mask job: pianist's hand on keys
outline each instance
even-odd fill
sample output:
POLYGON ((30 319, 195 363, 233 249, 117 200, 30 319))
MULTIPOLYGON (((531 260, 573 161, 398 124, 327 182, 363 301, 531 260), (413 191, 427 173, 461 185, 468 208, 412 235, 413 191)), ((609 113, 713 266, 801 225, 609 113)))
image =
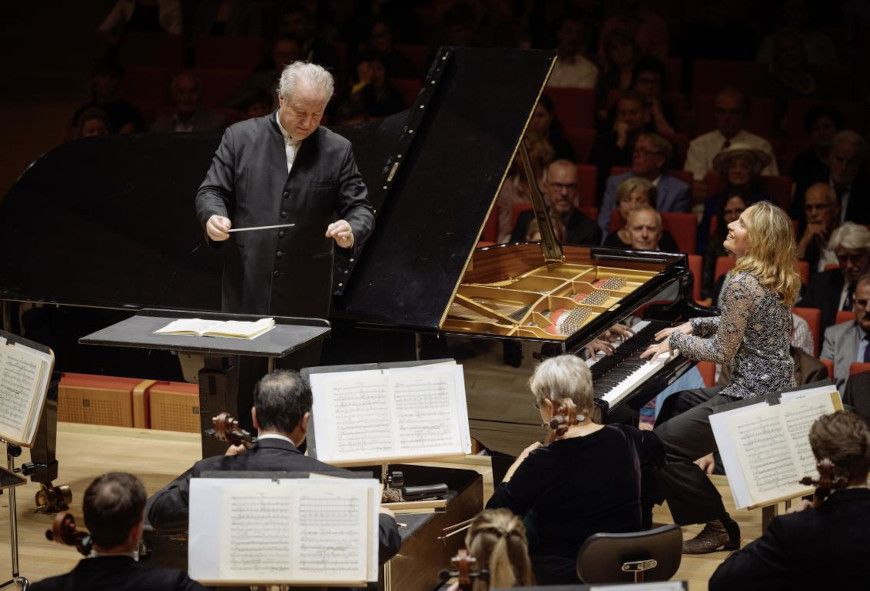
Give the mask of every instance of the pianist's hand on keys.
POLYGON ((641 359, 651 359, 658 355, 671 352, 668 338, 672 333, 677 332, 684 334, 692 334, 692 328, 691 323, 687 322, 676 326, 662 329, 655 334, 655 338, 658 342, 649 346, 640 356, 641 359))

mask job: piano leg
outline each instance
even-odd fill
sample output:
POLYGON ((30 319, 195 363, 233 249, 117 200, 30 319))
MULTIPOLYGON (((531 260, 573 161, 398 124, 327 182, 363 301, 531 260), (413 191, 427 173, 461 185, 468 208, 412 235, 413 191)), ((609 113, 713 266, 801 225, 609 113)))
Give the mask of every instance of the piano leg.
POLYGON ((49 386, 43 412, 30 453, 31 461, 21 465, 22 474, 29 477, 31 481, 42 484, 42 488, 36 493, 35 500, 37 511, 45 513, 54 513, 68 509, 72 496, 71 489, 66 485, 53 485, 52 481, 58 477, 58 463, 56 458, 57 436, 57 413, 58 387, 60 380, 60 372, 54 372, 49 386))

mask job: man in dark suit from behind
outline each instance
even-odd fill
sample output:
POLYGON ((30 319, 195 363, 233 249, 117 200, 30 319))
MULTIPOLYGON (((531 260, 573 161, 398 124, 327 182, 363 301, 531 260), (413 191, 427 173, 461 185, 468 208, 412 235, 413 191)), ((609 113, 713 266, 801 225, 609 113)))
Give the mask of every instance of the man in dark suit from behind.
POLYGON ((109 590, 130 591, 156 591, 160 590, 195 591, 205 589, 181 571, 161 568, 150 568, 137 562, 137 550, 144 528, 143 515, 146 499, 146 493, 143 485, 135 476, 125 473, 109 473, 95 479, 86 490, 83 501, 84 522, 93 540, 92 555, 80 561, 70 573, 45 579, 32 585, 33 591, 43 591, 87 589, 91 591, 109 590))
MULTIPOLYGON (((298 448, 305 439, 311 415, 312 395, 309 385, 296 371, 278 370, 263 377, 254 388, 254 405, 251 411, 253 425, 258 430, 258 439, 249 450, 241 445, 229 447, 225 455, 206 458, 196 463, 193 467, 155 494, 149 502, 148 521, 153 528, 163 533, 175 533, 184 531, 188 528, 190 480, 207 471, 283 471, 329 473, 336 476, 347 475, 348 472, 304 455, 298 448)), ((396 554, 401 544, 397 523, 388 509, 382 509, 379 521, 379 558, 382 563, 396 554)))
POLYGON ((799 590, 834 589, 840 590, 865 589, 870 578, 870 491, 867 487, 868 469, 870 465, 870 429, 864 419, 852 412, 838 412, 819 418, 810 429, 809 440, 816 460, 829 459, 833 464, 834 479, 842 479, 817 509, 804 499, 791 513, 775 518, 761 537, 730 556, 714 573, 709 582, 710 591, 738 590, 745 591, 779 589, 799 590))

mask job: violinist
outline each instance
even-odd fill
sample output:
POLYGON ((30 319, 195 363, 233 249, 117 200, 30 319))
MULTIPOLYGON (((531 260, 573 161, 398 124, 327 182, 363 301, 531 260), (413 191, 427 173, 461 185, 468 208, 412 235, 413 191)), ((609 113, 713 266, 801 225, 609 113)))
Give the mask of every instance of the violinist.
POLYGON ((549 431, 548 444, 535 443, 526 448, 509 469, 502 483, 497 486, 486 508, 507 508, 535 524, 536 538, 531 541, 530 553, 537 583, 542 585, 579 583, 575 568, 577 552, 587 537, 597 532, 631 532, 649 527, 641 499, 642 468, 649 467, 661 457, 662 451, 655 434, 622 424, 600 425, 592 421, 594 406, 591 374, 584 361, 573 355, 562 355, 546 360, 538 366, 530 380, 534 403, 549 431))
MULTIPOLYGON (((254 406, 251 411, 252 423, 259 433, 256 441, 249 449, 242 444, 231 445, 224 456, 205 458, 158 492, 149 500, 147 516, 152 527, 162 533, 176 533, 186 531, 188 526, 190 479, 208 471, 292 471, 343 474, 348 472, 304 455, 297 449, 305 439, 311 415, 312 395, 309 384, 295 371, 279 370, 263 377, 256 385, 254 391, 254 406)), ((379 559, 384 562, 396 554, 401 544, 397 523, 389 510, 382 508, 379 520, 379 559)))
POLYGON ((762 536, 730 556, 715 572, 709 582, 710 591, 737 589, 744 591, 776 589, 783 590, 835 589, 840 590, 867 589, 870 578, 870 490, 866 487, 870 465, 870 429, 864 419, 852 412, 839 412, 817 418, 810 430, 809 440, 820 474, 813 502, 803 501, 792 509, 791 513, 774 518, 762 536))
POLYGON ((135 590, 200 591, 206 590, 181 571, 161 568, 150 568, 138 563, 137 551, 144 527, 143 514, 146 498, 144 486, 134 475, 123 473, 109 473, 96 478, 86 490, 83 500, 84 520, 93 541, 91 555, 83 560, 68 574, 48 578, 33 584, 30 588, 35 591, 48 591, 74 589, 131 591, 135 590))

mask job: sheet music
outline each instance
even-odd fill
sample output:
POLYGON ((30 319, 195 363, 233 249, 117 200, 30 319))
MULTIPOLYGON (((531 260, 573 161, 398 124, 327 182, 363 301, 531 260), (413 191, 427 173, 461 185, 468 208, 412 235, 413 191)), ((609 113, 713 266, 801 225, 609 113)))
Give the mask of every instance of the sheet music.
POLYGON ((814 421, 820 416, 834 412, 835 408, 830 396, 825 391, 817 395, 790 400, 781 404, 784 421, 794 445, 797 456, 797 467, 799 475, 818 477, 815 459, 807 435, 814 421))
POLYGON ((266 488, 237 485, 224 488, 222 492, 222 506, 220 516, 221 530, 220 537, 228 542, 221 546, 220 577, 233 580, 252 580, 259 576, 264 580, 274 580, 287 571, 294 553, 293 542, 293 501, 287 488, 274 485, 266 488))
POLYGON ((318 580, 333 580, 337 575, 347 579, 347 573, 356 573, 357 580, 364 580, 366 572, 366 499, 360 497, 357 491, 351 489, 340 492, 332 486, 327 488, 311 487, 300 494, 296 514, 301 544, 293 565, 294 569, 303 579, 318 580))
POLYGON ((0 335, 0 436, 9 441, 28 446, 34 436, 48 384, 52 363, 52 356, 21 344, 11 343, 0 335))
POLYGON ((422 371, 415 368, 394 369, 388 373, 389 387, 392 391, 397 425, 397 451, 400 455, 425 449, 429 453, 436 453, 442 450, 455 450, 455 442, 459 436, 457 409, 455 391, 455 373, 459 366, 442 364, 422 371))
POLYGON ((790 436, 782 422, 778 406, 769 406, 752 413, 739 413, 731 419, 730 424, 733 433, 738 442, 737 450, 751 494, 755 498, 779 494, 785 488, 796 488, 798 478, 796 460, 790 440, 790 436))

